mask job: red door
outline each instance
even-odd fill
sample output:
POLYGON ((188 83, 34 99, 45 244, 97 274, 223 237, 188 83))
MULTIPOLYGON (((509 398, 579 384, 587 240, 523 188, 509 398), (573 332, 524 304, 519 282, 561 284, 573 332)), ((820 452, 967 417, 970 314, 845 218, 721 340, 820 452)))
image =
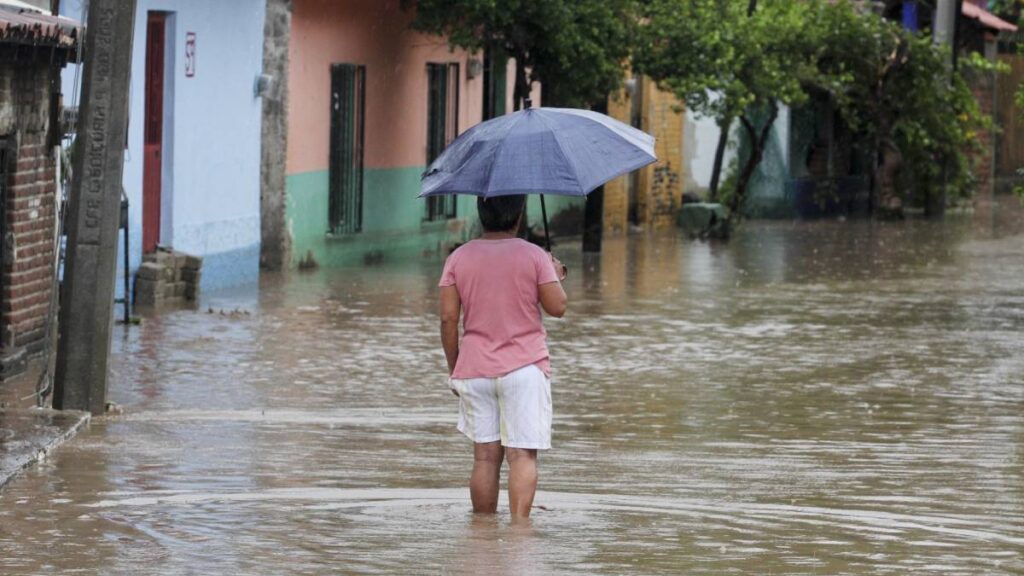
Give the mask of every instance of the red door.
POLYGON ((160 239, 161 203, 161 184, 163 121, 164 73, 165 65, 165 26, 166 14, 159 12, 149 12, 147 30, 145 96, 143 201, 143 252, 148 253, 155 251, 160 239))

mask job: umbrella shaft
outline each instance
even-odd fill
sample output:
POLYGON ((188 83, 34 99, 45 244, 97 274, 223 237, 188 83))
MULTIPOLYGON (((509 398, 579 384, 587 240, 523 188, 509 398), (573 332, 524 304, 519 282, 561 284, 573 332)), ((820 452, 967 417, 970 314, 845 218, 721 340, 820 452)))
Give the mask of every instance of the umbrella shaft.
POLYGON ((542 193, 540 196, 542 215, 544 226, 546 249, 550 252, 551 248, 550 235, 549 236, 548 222, 546 209, 545 198, 542 193))

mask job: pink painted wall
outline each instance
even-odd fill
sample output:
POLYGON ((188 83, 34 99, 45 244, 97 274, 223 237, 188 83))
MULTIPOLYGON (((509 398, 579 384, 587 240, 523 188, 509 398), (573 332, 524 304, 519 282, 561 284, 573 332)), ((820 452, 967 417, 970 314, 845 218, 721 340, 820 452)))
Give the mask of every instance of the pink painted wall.
MULTIPOLYGON (((480 121, 482 113, 483 74, 467 79, 468 55, 463 50, 450 51, 444 39, 420 34, 407 29, 411 15, 402 11, 398 0, 295 0, 290 43, 289 120, 287 172, 291 174, 328 169, 329 147, 330 66, 334 63, 365 64, 367 77, 364 165, 368 168, 385 168, 423 166, 426 162, 428 62, 456 62, 460 63, 459 130, 463 131, 480 121)), ((509 76, 509 93, 514 78, 509 76)))

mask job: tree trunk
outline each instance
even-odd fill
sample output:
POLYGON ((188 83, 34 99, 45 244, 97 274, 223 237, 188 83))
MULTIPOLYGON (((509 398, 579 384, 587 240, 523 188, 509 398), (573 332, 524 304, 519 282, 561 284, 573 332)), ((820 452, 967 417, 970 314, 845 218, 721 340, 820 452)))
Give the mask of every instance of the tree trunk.
POLYGON ((717 201, 719 188, 721 172, 723 167, 724 155, 727 146, 730 126, 732 122, 731 117, 719 123, 720 135, 716 150, 710 184, 709 195, 709 201, 713 202, 717 201))
POLYGON ((869 210, 872 215, 877 215, 881 202, 882 193, 881 166, 880 158, 881 150, 881 139, 876 135, 872 140, 871 156, 872 160, 870 178, 870 191, 869 210))
MULTIPOLYGON (((733 118, 726 118, 719 123, 720 133, 718 144, 717 144, 709 190, 709 202, 715 202, 718 198, 721 173, 723 167, 724 155, 728 141, 729 131, 733 118)), ((751 17, 756 10, 757 4, 757 0, 748 0, 747 17, 751 17)), ((752 134, 751 137, 752 145, 754 139, 752 134)))
POLYGON ((522 109, 524 104, 524 100, 530 96, 530 84, 527 77, 525 65, 525 57, 522 53, 518 53, 513 56, 516 62, 515 84, 513 93, 514 97, 513 111, 518 111, 522 109))
POLYGON ((747 193, 747 188, 756 168, 762 160, 768 137, 778 114, 778 106, 773 102, 770 105, 770 113, 759 133, 751 120, 745 115, 740 116, 740 121, 746 130, 751 142, 751 152, 738 179, 735 192, 729 202, 730 218, 735 218, 743 204, 747 193))

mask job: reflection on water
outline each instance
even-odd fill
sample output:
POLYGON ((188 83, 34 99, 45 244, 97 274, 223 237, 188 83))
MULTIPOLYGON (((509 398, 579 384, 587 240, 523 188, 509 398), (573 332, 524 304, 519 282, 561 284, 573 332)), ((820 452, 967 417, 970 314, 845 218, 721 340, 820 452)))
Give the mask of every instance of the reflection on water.
POLYGON ((435 310, 437 261, 264 278, 260 289, 214 296, 198 311, 169 312, 116 335, 111 396, 126 409, 122 416, 94 420, 90 429, 0 494, 0 573, 274 573, 323 574, 340 572, 485 574, 758 573, 876 574, 1024 572, 1024 225, 1019 207, 1005 203, 943 222, 751 223, 728 245, 696 243, 672 236, 606 241, 603 255, 583 257, 568 243, 557 253, 575 272, 566 285, 573 304, 566 320, 548 322, 554 363, 555 449, 541 456, 541 491, 532 527, 513 527, 506 512, 490 518, 471 515, 465 486, 472 452, 454 429, 456 407, 444 384, 435 310))

